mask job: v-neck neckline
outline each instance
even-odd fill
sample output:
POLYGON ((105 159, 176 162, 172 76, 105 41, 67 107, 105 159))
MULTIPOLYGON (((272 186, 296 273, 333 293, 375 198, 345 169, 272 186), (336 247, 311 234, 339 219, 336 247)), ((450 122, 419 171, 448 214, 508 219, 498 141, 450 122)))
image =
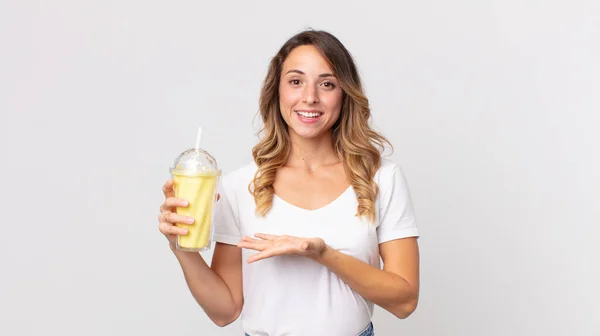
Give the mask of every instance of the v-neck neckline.
POLYGON ((335 205, 335 203, 339 202, 343 197, 351 191, 353 190, 353 188, 351 184, 342 192, 342 193, 330 202, 324 205, 314 209, 308 209, 298 206, 287 201, 275 193, 274 194, 274 198, 275 198, 282 203, 288 206, 304 212, 313 213, 317 212, 322 211, 335 205))

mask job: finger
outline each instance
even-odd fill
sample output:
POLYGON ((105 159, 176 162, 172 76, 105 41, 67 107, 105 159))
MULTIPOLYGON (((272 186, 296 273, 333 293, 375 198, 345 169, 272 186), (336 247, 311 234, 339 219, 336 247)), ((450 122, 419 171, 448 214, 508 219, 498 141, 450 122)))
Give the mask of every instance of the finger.
POLYGON ((187 200, 180 198, 172 197, 168 197, 163 204, 166 209, 171 209, 175 207, 186 207, 190 204, 187 200))
POLYGON ((162 212, 174 212, 176 207, 186 207, 188 206, 188 202, 186 200, 178 198, 172 197, 166 199, 164 203, 160 205, 159 211, 162 212))
POLYGON ((311 248, 311 243, 308 241, 304 241, 300 246, 301 249, 304 250, 309 250, 310 246, 311 248))
POLYGON ((163 184, 162 190, 165 197, 166 198, 172 197, 174 193, 173 192, 173 184, 174 184, 172 179, 168 179, 164 185, 163 184))
POLYGON ((159 212, 161 213, 166 212, 170 212, 174 210, 173 208, 170 208, 164 203, 160 205, 159 212))
POLYGON ((165 220, 173 224, 193 224, 194 222, 195 221, 193 217, 179 215, 175 213, 170 212, 165 215, 165 220))
POLYGON ((245 236, 243 237, 242 238, 242 242, 246 243, 258 248, 265 249, 273 245, 271 241, 253 238, 245 236))
POLYGON ((247 260, 248 263, 251 263, 264 259, 279 255, 282 254, 278 251, 273 249, 268 249, 270 250, 265 250, 257 253, 249 257, 247 260))
POLYGON ((259 239, 254 238, 246 236, 243 236, 242 239, 242 241, 253 242, 265 242, 265 240, 259 239))
POLYGON ((262 259, 283 255, 294 254, 297 247, 296 248, 288 246, 274 246, 270 244, 267 247, 258 253, 250 257, 248 260, 249 263, 262 259))
POLYGON ((242 241, 240 241, 237 246, 240 248, 250 249, 258 251, 262 251, 268 248, 268 245, 260 242, 242 241))
POLYGON ((159 227, 159 231, 164 234, 167 235, 186 235, 188 232, 188 230, 184 228, 180 228, 176 226, 167 224, 166 223, 162 223, 159 227))
POLYGON ((257 233, 253 235, 258 238, 260 238, 266 240, 274 240, 278 238, 280 236, 267 234, 261 233, 257 233))

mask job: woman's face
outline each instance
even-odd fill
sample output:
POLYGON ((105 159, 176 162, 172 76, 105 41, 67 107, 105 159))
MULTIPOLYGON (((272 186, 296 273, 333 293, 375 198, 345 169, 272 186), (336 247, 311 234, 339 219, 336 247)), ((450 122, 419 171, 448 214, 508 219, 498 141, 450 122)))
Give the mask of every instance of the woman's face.
POLYGON ((315 138, 329 133, 332 127, 339 118, 342 104, 342 91, 338 82, 326 60, 315 47, 307 45, 294 48, 282 65, 282 70, 279 87, 279 98, 281 114, 288 126, 291 134, 295 134, 302 138, 315 138))

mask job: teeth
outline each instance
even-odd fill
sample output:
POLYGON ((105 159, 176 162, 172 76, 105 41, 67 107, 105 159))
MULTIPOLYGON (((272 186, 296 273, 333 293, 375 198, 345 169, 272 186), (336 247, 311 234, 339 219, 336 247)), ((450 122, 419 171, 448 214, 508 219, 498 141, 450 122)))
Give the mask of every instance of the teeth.
POLYGON ((304 117, 312 118, 317 117, 321 114, 317 112, 311 112, 297 111, 298 114, 304 117))

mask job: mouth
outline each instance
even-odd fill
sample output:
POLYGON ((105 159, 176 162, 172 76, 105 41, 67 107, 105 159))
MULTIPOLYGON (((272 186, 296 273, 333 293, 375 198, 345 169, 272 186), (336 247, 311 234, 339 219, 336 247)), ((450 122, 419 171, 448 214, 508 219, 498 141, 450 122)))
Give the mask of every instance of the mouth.
POLYGON ((319 111, 309 110, 295 110, 294 112, 296 113, 301 121, 305 123, 313 123, 319 120, 320 118, 324 113, 319 111))

